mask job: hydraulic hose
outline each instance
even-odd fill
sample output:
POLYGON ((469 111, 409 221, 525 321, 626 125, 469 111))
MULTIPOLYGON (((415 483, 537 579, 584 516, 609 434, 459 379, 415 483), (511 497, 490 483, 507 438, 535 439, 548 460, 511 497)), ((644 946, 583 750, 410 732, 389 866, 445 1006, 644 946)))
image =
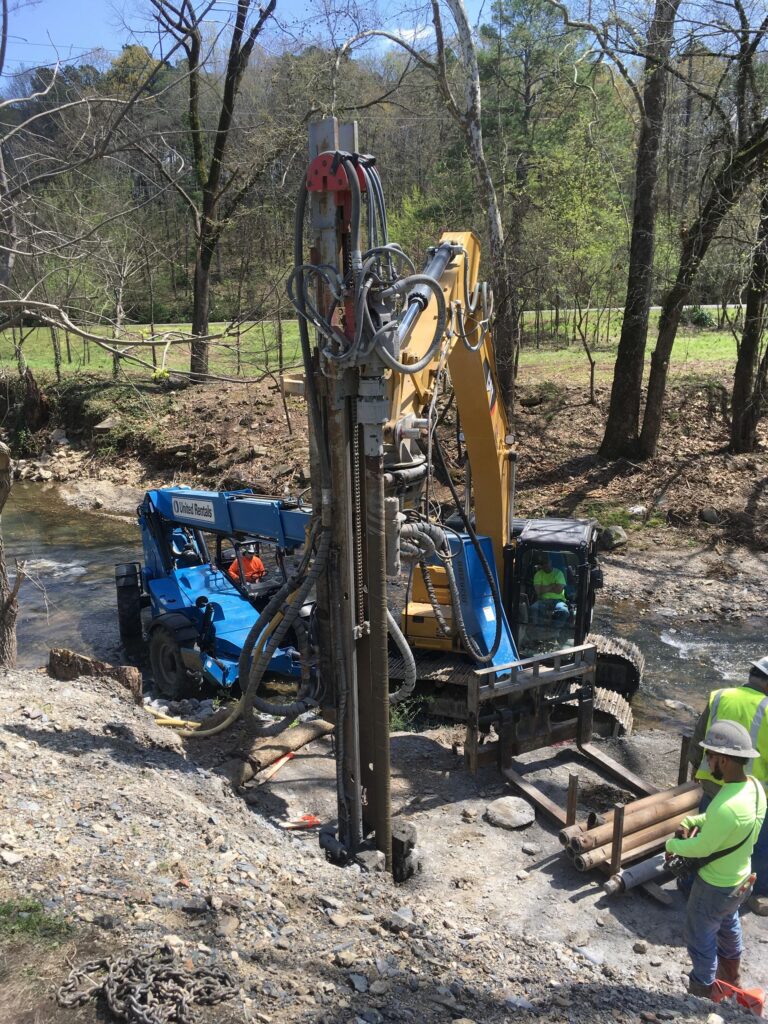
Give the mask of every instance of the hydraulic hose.
POLYGON ((388 631, 402 657, 405 668, 405 674, 402 684, 394 693, 390 693, 389 698, 390 705, 396 704, 413 693, 417 678, 417 671, 414 653, 401 630, 393 614, 387 609, 387 616, 388 631))
POLYGON ((288 705, 274 704, 258 697, 257 691, 274 653, 283 638, 296 620, 311 589, 324 570, 330 548, 331 535, 329 530, 323 529, 320 536, 314 561, 298 588, 292 593, 283 617, 270 636, 268 641, 256 658, 255 654, 250 671, 247 690, 244 694, 243 714, 247 715, 254 708, 268 714, 293 718, 307 710, 309 703, 308 699, 297 700, 288 705))
POLYGON ((496 626, 494 642, 488 656, 488 660, 492 659, 497 652, 501 642, 503 608, 496 579, 479 542, 477 535, 464 509, 448 469, 442 449, 436 434, 434 440, 434 449, 436 453, 458 512, 462 520, 465 530, 469 536, 488 581, 493 599, 496 619, 496 626))

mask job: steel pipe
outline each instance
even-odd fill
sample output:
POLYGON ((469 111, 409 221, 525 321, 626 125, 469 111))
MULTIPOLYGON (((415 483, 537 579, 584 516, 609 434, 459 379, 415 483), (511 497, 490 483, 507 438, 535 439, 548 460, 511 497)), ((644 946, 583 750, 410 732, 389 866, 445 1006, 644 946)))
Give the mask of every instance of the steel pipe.
MULTIPOLYGON (((623 853, 628 855, 634 850, 651 842, 664 840, 673 835, 678 826, 683 815, 678 814, 625 837, 623 844, 623 853)), ((611 858, 613 843, 607 843, 588 851, 576 855, 573 862, 579 871, 587 871, 599 866, 611 858)))
POLYGON ((558 833, 558 837, 560 844, 566 847, 568 846, 572 837, 577 835, 587 828, 587 822, 583 821, 564 828, 558 833))
POLYGON ((639 885, 658 880, 668 874, 665 855, 662 851, 661 853, 627 868, 623 868, 612 876, 605 882, 603 887, 606 893, 611 895, 627 891, 639 885))
MULTIPOLYGON (((622 834, 626 836, 670 817, 678 813, 682 815, 698 808, 700 793, 694 790, 668 797, 662 792, 654 802, 638 808, 634 802, 625 806, 624 819, 622 834)), ((579 852, 590 850, 602 845, 610 840, 613 834, 614 814, 612 820, 604 824, 573 836, 569 843, 579 852)))
MULTIPOLYGON (((700 786, 696 781, 691 781, 650 795, 634 801, 627 806, 631 807, 631 813, 652 805, 656 802, 687 792, 698 791, 699 800, 702 792, 700 786)), ((586 831, 602 825, 608 824, 613 821, 614 811, 610 810, 603 813, 591 812, 587 815, 586 824, 581 830, 586 831)))

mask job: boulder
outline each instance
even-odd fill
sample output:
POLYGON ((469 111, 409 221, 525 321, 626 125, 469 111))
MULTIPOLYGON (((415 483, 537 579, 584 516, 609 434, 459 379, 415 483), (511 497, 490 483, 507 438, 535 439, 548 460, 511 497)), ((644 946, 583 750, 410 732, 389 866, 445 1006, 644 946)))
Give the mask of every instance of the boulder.
POLYGON ((609 551, 626 544, 628 540, 627 534, 623 528, 617 525, 611 525, 602 529, 599 536, 598 543, 599 550, 609 551))
POLYGON ((506 796, 494 801, 487 806, 485 813, 485 818, 491 825, 510 830, 520 829, 528 826, 535 821, 535 811, 533 807, 520 797, 506 796))

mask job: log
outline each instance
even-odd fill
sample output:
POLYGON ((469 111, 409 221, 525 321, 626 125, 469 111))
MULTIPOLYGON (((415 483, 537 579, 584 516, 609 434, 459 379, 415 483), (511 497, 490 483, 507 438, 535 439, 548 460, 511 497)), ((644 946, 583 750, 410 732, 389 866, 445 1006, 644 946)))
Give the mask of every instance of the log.
MULTIPOLYGON (((665 793, 657 794, 658 799, 641 807, 634 802, 626 805, 622 835, 626 836, 680 813, 684 815, 698 808, 702 790, 697 787, 692 790, 672 796, 665 793)), ((570 845, 580 852, 593 849, 606 843, 612 839, 614 813, 612 812, 611 821, 571 837, 570 845)))
POLYGON ((271 764, 286 753, 295 751, 315 740, 334 731, 334 724, 322 719, 316 719, 282 731, 278 736, 264 737, 253 742, 235 781, 239 787, 252 780, 257 773, 271 764))
POLYGON ((70 681, 82 676, 100 678, 110 678, 116 680, 132 694, 135 703, 141 705, 143 701, 142 676, 138 668, 131 666, 115 666, 90 657, 78 654, 68 649, 54 648, 50 650, 47 670, 50 677, 64 681, 70 681))

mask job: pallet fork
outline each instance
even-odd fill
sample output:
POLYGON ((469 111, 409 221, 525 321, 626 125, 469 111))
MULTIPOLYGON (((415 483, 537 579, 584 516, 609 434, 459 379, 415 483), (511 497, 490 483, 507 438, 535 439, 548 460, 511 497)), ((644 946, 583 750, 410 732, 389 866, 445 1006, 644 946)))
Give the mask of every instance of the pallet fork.
POLYGON ((464 750, 466 767, 472 772, 485 765, 495 764, 510 784, 560 827, 572 824, 575 818, 578 783, 577 776, 571 775, 567 808, 560 807, 526 776, 525 767, 515 760, 518 755, 555 744, 568 743, 554 754, 556 758, 577 756, 596 766, 617 782, 641 796, 652 795, 657 789, 592 745, 596 662, 597 652, 593 644, 584 645, 496 667, 479 669, 468 682, 468 717, 464 750), (499 739, 487 744, 482 741, 493 725, 499 739), (496 678, 501 671, 506 675, 500 682, 496 678), (573 707, 575 715, 567 714, 573 707))

